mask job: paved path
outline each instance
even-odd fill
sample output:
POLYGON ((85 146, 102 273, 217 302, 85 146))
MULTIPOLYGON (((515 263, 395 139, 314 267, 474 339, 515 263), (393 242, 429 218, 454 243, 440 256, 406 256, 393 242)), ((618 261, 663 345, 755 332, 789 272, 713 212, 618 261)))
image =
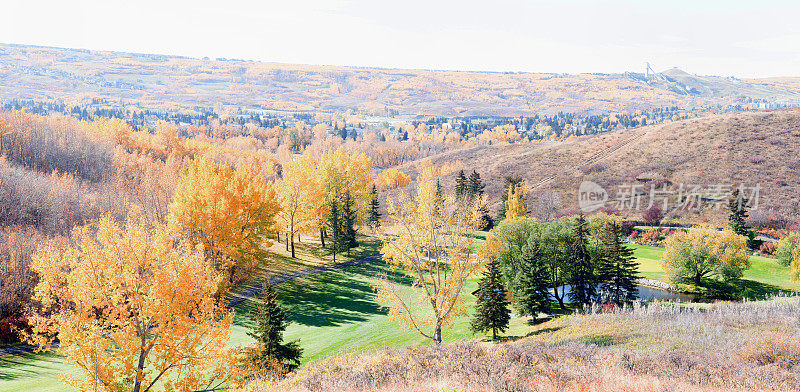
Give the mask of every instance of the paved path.
MULTIPOLYGON (((318 273, 331 271, 357 265, 380 259, 380 254, 375 254, 366 257, 328 266, 305 270, 297 271, 275 276, 269 279, 270 285, 276 285, 292 279, 318 273)), ((226 305, 226 308, 232 308, 251 298, 260 294, 266 281, 266 280, 247 287, 240 293, 231 298, 226 305)), ((14 347, 0 349, 0 356, 21 354, 35 351, 37 347, 33 345, 25 345, 14 347)), ((53 348, 59 347, 57 342, 52 345, 53 348)))

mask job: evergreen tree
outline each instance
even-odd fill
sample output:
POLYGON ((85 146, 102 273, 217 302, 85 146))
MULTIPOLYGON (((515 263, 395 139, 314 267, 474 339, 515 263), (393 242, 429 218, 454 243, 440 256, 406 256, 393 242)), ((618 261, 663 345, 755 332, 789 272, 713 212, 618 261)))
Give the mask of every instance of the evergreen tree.
POLYGON ((506 290, 502 283, 502 279, 497 258, 491 258, 487 266, 487 269, 484 274, 479 283, 479 287, 475 295, 477 296, 476 311, 471 324, 471 327, 474 332, 483 332, 491 330, 493 340, 497 340, 497 331, 502 332, 507 329, 510 320, 509 303, 506 297, 506 290))
POLYGON ((259 368, 266 369, 278 363, 289 371, 299 366, 302 350, 299 346, 298 341, 283 343, 283 334, 289 323, 285 311, 281 308, 272 285, 267 283, 265 289, 260 296, 261 302, 257 305, 255 317, 256 323, 247 334, 256 340, 257 348, 249 359, 259 368))
POLYGON ((731 200, 729 201, 728 208, 730 212, 729 219, 729 225, 736 234, 747 237, 747 243, 749 248, 754 249, 758 249, 763 241, 757 240, 755 237, 755 232, 747 225, 745 221, 748 216, 746 208, 749 201, 740 191, 738 188, 732 192, 731 200))
POLYGON ((342 225, 341 231, 343 248, 347 250, 349 255, 349 250, 358 246, 356 235, 355 223, 357 218, 355 210, 353 209, 354 201, 348 191, 344 196, 342 203, 341 213, 342 215, 340 222, 342 225))
POLYGON ((547 266, 547 262, 543 254, 534 242, 534 245, 526 250, 522 256, 522 269, 518 278, 517 287, 515 294, 517 298, 518 309, 521 315, 527 315, 536 318, 537 314, 541 312, 548 312, 550 307, 549 279, 547 266))
POLYGON ((478 172, 473 169, 473 173, 469 176, 467 184, 467 194, 471 200, 477 197, 482 196, 484 193, 485 184, 483 184, 480 176, 478 172))
POLYGON ((467 179, 462 169, 456 177, 456 182, 455 191, 456 197, 460 198, 467 195, 467 179))
POLYGON ((380 227, 380 222, 381 214, 379 211, 378 193, 375 185, 373 185, 371 193, 371 200, 369 206, 369 211, 368 222, 370 226, 375 227, 380 227))
POLYGON ((749 232, 749 229, 744 221, 748 216, 746 209, 746 204, 750 201, 741 194, 739 189, 737 189, 732 192, 731 200, 729 201, 728 208, 730 212, 729 219, 729 224, 732 230, 737 234, 747 236, 749 232))
POLYGON ((329 218, 327 223, 329 227, 329 231, 331 235, 331 249, 333 256, 333 262, 336 263, 336 254, 344 250, 343 236, 342 232, 341 215, 340 209, 338 205, 338 201, 334 200, 331 205, 329 218))
POLYGON ((588 227, 584 215, 580 214, 577 219, 573 233, 570 262, 571 272, 570 284, 571 284, 570 298, 580 306, 589 304, 595 296, 596 282, 596 278, 591 255, 588 249, 588 227))
POLYGON ((610 223, 607 229, 603 253, 602 257, 598 266, 598 277, 605 282, 602 286, 602 292, 606 300, 620 306, 634 301, 638 293, 638 289, 635 283, 638 277, 638 270, 639 264, 633 256, 633 250, 625 244, 623 240, 625 236, 621 227, 614 223, 610 223))

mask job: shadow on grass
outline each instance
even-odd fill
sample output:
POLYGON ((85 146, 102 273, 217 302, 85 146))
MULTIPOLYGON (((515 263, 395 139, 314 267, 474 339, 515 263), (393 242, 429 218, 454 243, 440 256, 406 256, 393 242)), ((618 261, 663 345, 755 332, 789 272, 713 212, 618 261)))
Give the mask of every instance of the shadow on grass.
POLYGON ((55 355, 51 354, 29 353, 16 354, 0 356, 0 381, 11 381, 23 378, 34 377, 39 377, 41 372, 38 370, 48 370, 52 367, 42 365, 43 363, 53 365, 61 365, 61 359, 55 355), (22 369, 22 367, 26 367, 31 369, 22 369), (13 370, 13 374, 8 372, 13 370))
POLYGON ((784 294, 791 294, 793 291, 769 284, 747 279, 740 279, 727 282, 714 279, 702 278, 700 286, 696 286, 687 280, 683 286, 688 290, 701 296, 699 300, 710 299, 741 300, 741 299, 760 300, 766 299, 772 296, 784 294))
MULTIPOLYGON (((403 285, 410 286, 411 280, 402 274, 390 271, 382 260, 377 260, 339 270, 323 272, 290 280, 276 286, 278 297, 292 322, 307 326, 324 327, 367 321, 370 316, 387 313, 375 300, 375 294, 370 281, 384 274, 403 285)), ((255 301, 246 301, 236 307, 238 315, 234 321, 235 325, 248 326, 253 322, 249 313, 255 309, 255 301)))
POLYGON ((530 337, 542 334, 555 332, 560 330, 564 327, 562 326, 555 327, 543 328, 532 331, 524 335, 515 335, 500 337, 497 341, 504 342, 513 342, 530 337))

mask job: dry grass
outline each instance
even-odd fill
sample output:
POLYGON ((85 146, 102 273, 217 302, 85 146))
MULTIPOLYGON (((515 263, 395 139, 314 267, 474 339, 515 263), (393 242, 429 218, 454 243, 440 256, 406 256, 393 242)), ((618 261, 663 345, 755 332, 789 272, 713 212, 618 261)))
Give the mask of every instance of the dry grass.
POLYGON ((307 366, 288 378, 280 381, 253 381, 244 390, 249 391, 514 391, 800 391, 800 343, 798 336, 798 315, 800 311, 800 299, 793 297, 760 302, 720 304, 690 307, 662 304, 616 310, 608 313, 591 312, 584 315, 568 316, 541 325, 525 340, 496 344, 463 342, 437 347, 417 347, 385 351, 375 354, 332 357, 318 364, 307 366))
MULTIPOLYGON (((614 200, 618 185, 637 182, 636 178, 645 173, 662 176, 677 184, 697 184, 707 186, 715 184, 761 184, 759 206, 793 216, 800 207, 796 192, 800 183, 800 110, 786 110, 716 115, 597 135, 583 136, 558 144, 535 143, 528 144, 481 146, 443 153, 429 158, 434 165, 456 161, 465 163, 464 171, 478 170, 485 183, 491 209, 498 209, 505 176, 521 176, 531 186, 541 185, 532 190, 529 205, 533 214, 537 214, 538 196, 556 193, 558 207, 563 210, 576 209, 578 185, 585 180, 595 181, 610 192, 610 200, 614 200), (756 155, 762 160, 753 164, 750 158, 756 155), (590 172, 584 173, 586 167, 596 167, 590 172), (775 140, 780 140, 783 145, 774 145, 775 140)), ((726 218, 723 209, 706 209, 699 212, 678 211, 666 218, 685 222, 722 221, 726 218)), ((415 178, 418 162, 413 162, 397 167, 415 178)), ((441 178, 442 186, 453 187, 455 173, 441 178)), ((640 218, 646 205, 638 211, 630 213, 632 218, 640 218)))

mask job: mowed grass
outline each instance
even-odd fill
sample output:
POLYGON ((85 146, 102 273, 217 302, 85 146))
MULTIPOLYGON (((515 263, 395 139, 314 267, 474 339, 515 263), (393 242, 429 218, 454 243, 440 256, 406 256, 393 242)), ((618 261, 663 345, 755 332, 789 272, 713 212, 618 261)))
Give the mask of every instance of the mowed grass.
MULTIPOLYGON (((740 288, 751 290, 754 296, 761 297, 787 291, 800 291, 800 283, 791 281, 790 267, 781 266, 775 259, 759 256, 750 256, 750 268, 744 271, 742 279, 739 284, 740 288)), ((633 244, 634 255, 640 264, 640 272, 643 277, 660 281, 669 282, 669 277, 661 267, 661 259, 664 249, 657 247, 633 244)))
MULTIPOLYGON (((286 333, 287 340, 299 339, 304 352, 303 363, 314 362, 334 354, 349 352, 370 352, 386 347, 399 347, 411 345, 429 344, 428 340, 402 326, 399 321, 390 319, 376 300, 372 285, 377 277, 385 274, 400 281, 401 290, 411 293, 410 281, 392 273, 381 260, 348 268, 301 277, 277 285, 276 289, 292 321, 286 333)), ((26 354, 0 357, 0 391, 58 391, 70 389, 58 381, 58 374, 79 374, 78 368, 65 363, 64 358, 54 354, 26 354)), ((297 259, 291 259, 282 244, 275 244, 270 249, 272 263, 258 267, 235 292, 248 285, 259 283, 276 274, 328 265, 332 258, 315 243, 304 238, 304 242, 296 245, 297 259)), ((238 306, 231 337, 231 345, 249 345, 253 339, 246 334, 253 322, 249 314, 254 302, 246 301, 238 306)), ((444 340, 483 338, 472 334, 469 328, 469 314, 456 318, 452 327, 444 331, 444 340)), ((364 237, 360 247, 352 250, 349 256, 337 255, 337 263, 378 253, 380 244, 375 238, 364 237)), ((523 318, 513 318, 511 329, 504 334, 513 338, 525 336, 531 328, 523 318)), ((462 294, 469 309, 476 301, 471 293, 477 288, 479 274, 475 274, 462 294)))
MULTIPOLYGON (((428 340, 403 326, 399 320, 391 320, 376 299, 373 287, 376 277, 386 275, 398 281, 402 290, 412 293, 409 281, 389 270, 383 262, 377 261, 343 269, 297 278, 278 285, 276 289, 292 321, 285 336, 289 340, 299 339, 304 352, 303 363, 313 363, 331 355, 354 352, 369 352, 389 347, 430 344, 428 340)), ((0 391, 61 391, 70 389, 58 381, 58 374, 78 374, 78 369, 65 363, 63 357, 52 354, 26 354, 0 357, 0 391)), ((258 267, 248 278, 242 286, 260 282, 278 273, 313 268, 330 263, 330 256, 315 243, 304 238, 304 242, 296 245, 297 259, 290 259, 283 245, 275 244, 270 250, 272 263, 258 267)), ((799 289, 798 284, 789 281, 789 268, 781 266, 771 259, 753 256, 751 260, 751 269, 746 272, 743 280, 781 289, 799 289)), ((667 281, 668 277, 660 268, 661 248, 633 245, 643 276, 652 279, 667 281)), ((247 345, 253 342, 247 333, 253 320, 248 316, 254 302, 248 301, 235 308, 237 313, 231 335, 231 345, 247 345)), ((512 318, 510 329, 502 335, 512 340, 537 335, 553 327, 552 322, 538 326, 529 325, 527 318, 512 318)), ((482 339, 486 336, 474 335, 469 328, 469 314, 455 318, 452 327, 444 331, 444 340, 450 342, 462 339, 482 339)), ((337 256, 337 263, 377 253, 380 242, 373 238, 363 238, 360 248, 352 250, 349 258, 345 255, 337 256)), ((471 278, 462 294, 468 309, 472 309, 476 298, 471 294, 476 288, 480 274, 471 278)))

